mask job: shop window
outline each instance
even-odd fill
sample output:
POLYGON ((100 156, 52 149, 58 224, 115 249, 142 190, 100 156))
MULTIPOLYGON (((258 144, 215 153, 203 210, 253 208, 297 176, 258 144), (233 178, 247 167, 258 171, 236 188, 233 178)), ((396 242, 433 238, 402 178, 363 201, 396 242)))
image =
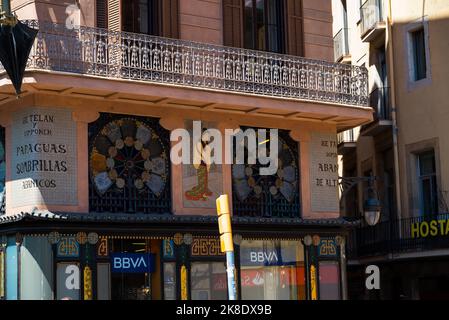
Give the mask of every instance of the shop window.
MULTIPOLYGON (((283 130, 278 130, 279 135, 278 144, 278 169, 276 173, 272 175, 259 175, 259 169, 267 166, 260 164, 258 160, 256 164, 248 164, 247 158, 248 150, 245 146, 245 164, 237 164, 236 159, 232 167, 233 195, 233 203, 234 215, 239 216, 278 217, 285 217, 294 218, 300 216, 299 185, 298 144, 291 139, 287 131, 283 130)), ((270 136, 267 129, 267 137, 270 136)), ((267 144, 267 150, 271 149, 267 144)), ((238 144, 234 143, 236 149, 238 144)), ((235 150, 234 154, 236 157, 237 153, 235 150)), ((271 144, 268 141, 264 143, 271 144)))
POLYGON ((2 127, 0 127, 0 215, 6 214, 5 213, 5 186, 6 168, 6 164, 5 143, 5 129, 2 127))
POLYGON ((420 205, 420 209, 421 215, 432 215, 438 213, 438 193, 436 175, 435 154, 433 150, 417 154, 418 172, 419 195, 420 205))
POLYGON ((340 300, 340 276, 339 263, 336 261, 319 261, 319 284, 320 300, 340 300))
POLYGON ((80 291, 81 284, 80 267, 78 263, 74 262, 61 262, 57 263, 56 274, 56 279, 57 289, 56 287, 57 300, 80 300, 81 289, 80 291))
POLYGON ((0 247, 0 300, 3 300, 5 297, 5 288, 4 284, 5 278, 5 270, 4 266, 5 264, 5 260, 4 249, 0 247))
POLYGON ((170 213, 170 205, 171 201, 170 190, 169 132, 160 126, 158 119, 153 118, 115 115, 102 113, 98 121, 89 125, 90 156, 89 160, 90 174, 90 212, 97 212, 140 213, 165 214, 170 213))
POLYGON ((191 265, 191 296, 192 300, 227 300, 227 278, 225 264, 224 262, 193 262, 191 265))
POLYGON ((306 300, 304 252, 304 248, 301 242, 297 241, 263 240, 244 240, 240 247, 240 271, 242 300, 306 300))
POLYGON ((111 299, 110 276, 111 276, 110 271, 110 264, 108 263, 98 263, 97 266, 97 300, 109 300, 111 299))
POLYGON ((176 263, 174 262, 167 262, 163 264, 164 286, 164 299, 167 300, 176 300, 176 263))

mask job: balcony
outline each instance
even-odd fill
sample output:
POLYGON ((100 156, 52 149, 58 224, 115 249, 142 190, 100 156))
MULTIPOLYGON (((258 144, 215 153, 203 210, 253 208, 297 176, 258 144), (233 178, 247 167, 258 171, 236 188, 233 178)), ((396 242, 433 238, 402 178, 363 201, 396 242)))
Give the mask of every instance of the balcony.
MULTIPOLYGON (((80 75, 84 77, 72 82, 79 86, 87 77, 106 80, 117 80, 166 85, 170 85, 171 90, 178 88, 192 88, 207 91, 246 94, 277 98, 286 98, 298 101, 345 106, 368 107, 368 77, 367 70, 363 67, 332 63, 291 56, 165 38, 86 27, 70 30, 63 25, 34 21, 25 21, 29 26, 40 29, 30 56, 27 71, 36 74, 66 75, 64 76, 80 75)), ((60 86, 69 78, 59 79, 60 86)), ((365 114, 358 121, 367 122, 365 114)), ((84 87, 90 90, 88 82, 84 82, 84 87)), ((0 64, 0 74, 5 70, 0 64)))
POLYGON ((370 95, 370 105, 374 110, 374 120, 372 123, 365 125, 361 128, 361 135, 366 136, 375 136, 391 128, 392 125, 391 114, 390 92, 388 87, 380 87, 372 91, 370 95))
POLYGON ((361 15, 361 26, 360 24, 361 32, 361 37, 363 42, 371 42, 375 40, 380 36, 385 33, 386 27, 385 18, 383 12, 383 0, 366 0, 362 5, 360 9, 361 15))
POLYGON ((338 133, 337 137, 338 149, 338 154, 340 155, 344 155, 348 153, 356 148, 356 139, 354 129, 351 129, 346 131, 338 133))
POLYGON ((349 52, 349 46, 348 31, 350 30, 346 28, 342 28, 334 37, 334 58, 336 62, 343 63, 351 63, 351 56, 349 52))
POLYGON ((449 213, 407 218, 398 220, 381 222, 374 227, 364 226, 354 229, 351 233, 348 242, 348 255, 351 260, 367 257, 380 256, 384 256, 390 254, 407 254, 420 251, 426 251, 445 248, 449 248, 449 238, 446 234, 446 224, 449 220, 449 213), (436 227, 435 229, 429 228, 433 220, 436 227), (444 221, 444 229, 441 228, 439 221, 444 221))

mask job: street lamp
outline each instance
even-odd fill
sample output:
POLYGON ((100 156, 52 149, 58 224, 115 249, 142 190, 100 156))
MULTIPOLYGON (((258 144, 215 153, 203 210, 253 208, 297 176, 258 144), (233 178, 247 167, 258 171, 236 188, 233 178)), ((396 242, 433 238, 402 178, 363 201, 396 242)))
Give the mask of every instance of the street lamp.
POLYGON ((363 211, 363 215, 366 222, 369 226, 374 226, 378 223, 380 219, 381 209, 382 208, 378 197, 374 183, 378 177, 371 176, 367 177, 339 177, 339 183, 342 193, 342 198, 344 198, 350 190, 360 182, 368 182, 367 194, 367 198, 364 202, 363 211))

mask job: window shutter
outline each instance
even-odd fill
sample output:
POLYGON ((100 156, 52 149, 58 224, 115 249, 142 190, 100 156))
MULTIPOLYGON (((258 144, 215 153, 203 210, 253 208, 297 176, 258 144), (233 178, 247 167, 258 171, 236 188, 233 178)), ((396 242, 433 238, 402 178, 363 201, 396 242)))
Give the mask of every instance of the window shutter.
POLYGON ((240 47, 244 47, 243 38, 243 0, 223 0, 223 32, 224 44, 225 46, 240 47))
POLYGON ((160 0, 160 4, 162 9, 162 25, 161 36, 171 38, 179 38, 179 5, 178 0, 160 0))
POLYGON ((107 0, 96 0, 96 27, 101 28, 108 28, 108 13, 107 0))
POLYGON ((122 27, 121 25, 120 8, 120 0, 108 0, 107 11, 108 25, 108 29, 112 30, 113 31, 121 31, 122 27))
POLYGON ((286 16, 287 20, 286 22, 287 30, 286 34, 287 54, 301 56, 303 56, 304 52, 303 35, 303 11, 302 0, 286 0, 286 16))

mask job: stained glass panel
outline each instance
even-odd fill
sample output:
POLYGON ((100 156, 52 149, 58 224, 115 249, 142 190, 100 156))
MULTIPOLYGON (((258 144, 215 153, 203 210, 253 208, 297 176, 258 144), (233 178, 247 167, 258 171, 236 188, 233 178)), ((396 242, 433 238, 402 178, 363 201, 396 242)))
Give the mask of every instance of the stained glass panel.
POLYGON ((159 125, 158 119, 152 118, 106 114, 101 114, 100 119, 89 126, 90 156, 90 210, 98 212, 147 213, 170 213, 170 192, 169 133, 159 125))

